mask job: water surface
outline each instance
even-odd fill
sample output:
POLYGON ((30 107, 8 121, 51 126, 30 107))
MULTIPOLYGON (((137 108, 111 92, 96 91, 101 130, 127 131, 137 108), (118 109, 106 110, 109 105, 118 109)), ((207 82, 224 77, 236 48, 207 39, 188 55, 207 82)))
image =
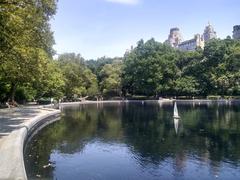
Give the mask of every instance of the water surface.
POLYGON ((63 110, 64 114, 61 120, 52 124, 45 128, 29 142, 25 150, 25 163, 29 179, 42 178, 66 180, 75 179, 90 180, 94 179, 103 180, 123 180, 128 179, 135 180, 180 179, 236 179, 240 177, 240 113, 239 104, 213 103, 190 103, 178 102, 178 110, 181 120, 173 120, 173 104, 159 104, 155 102, 134 103, 124 103, 85 105, 66 107, 63 110))

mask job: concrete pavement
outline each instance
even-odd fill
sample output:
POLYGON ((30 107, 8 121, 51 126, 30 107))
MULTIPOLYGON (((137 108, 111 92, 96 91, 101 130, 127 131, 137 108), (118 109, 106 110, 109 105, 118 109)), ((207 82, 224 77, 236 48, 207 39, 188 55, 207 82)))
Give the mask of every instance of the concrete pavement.
POLYGON ((51 121, 56 120, 60 115, 60 111, 52 109, 44 108, 40 106, 33 107, 29 107, 6 109, 0 109, 0 179, 10 179, 23 180, 27 179, 24 163, 23 154, 24 143, 30 132, 35 129, 39 126, 43 126, 44 123, 47 124, 51 121))

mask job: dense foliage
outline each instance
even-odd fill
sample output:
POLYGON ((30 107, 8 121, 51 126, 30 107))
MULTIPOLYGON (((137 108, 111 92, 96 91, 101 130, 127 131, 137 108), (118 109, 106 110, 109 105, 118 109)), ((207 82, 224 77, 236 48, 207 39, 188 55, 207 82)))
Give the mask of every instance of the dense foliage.
MULTIPOLYGON (((37 94, 41 94, 36 87, 43 86, 39 84, 45 83, 47 88, 45 89, 52 91, 52 86, 56 87, 56 84, 61 84, 61 75, 55 70, 54 63, 51 58, 54 52, 52 46, 54 43, 53 35, 50 29, 49 21, 56 11, 56 0, 5 0, 0 2, 0 53, 0 74, 1 100, 5 100, 14 101, 16 91, 20 88, 23 91, 30 91, 33 96, 37 96, 37 94)), ((43 94, 48 94, 46 91, 43 94)))
POLYGON ((123 77, 122 81, 123 89, 126 93, 135 94, 148 95, 146 96, 161 95, 165 96, 170 95, 174 96, 181 95, 193 96, 196 95, 240 95, 240 41, 228 39, 223 40, 215 39, 208 42, 205 46, 204 50, 198 49, 193 52, 185 52, 179 51, 168 46, 155 41, 154 38, 144 43, 143 40, 139 41, 136 48, 126 54, 124 58, 123 77))
POLYGON ((108 64, 104 65, 102 69, 99 74, 100 78, 100 88, 103 95, 121 96, 121 81, 122 67, 122 63, 120 62, 115 62, 112 64, 108 64))
POLYGON ((87 68, 84 63, 84 59, 79 55, 80 54, 76 55, 73 53, 67 53, 59 56, 58 61, 59 66, 63 74, 64 78, 65 84, 63 92, 67 99, 70 99, 88 95, 92 96, 96 94, 97 94, 98 90, 97 80, 96 75, 93 74, 90 69, 87 68))

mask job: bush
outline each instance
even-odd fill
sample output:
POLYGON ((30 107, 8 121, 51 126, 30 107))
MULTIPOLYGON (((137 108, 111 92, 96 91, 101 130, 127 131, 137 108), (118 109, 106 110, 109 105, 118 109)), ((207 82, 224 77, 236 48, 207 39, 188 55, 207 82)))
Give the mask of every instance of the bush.
POLYGON ((38 100, 37 99, 37 103, 41 105, 51 104, 51 99, 49 98, 42 98, 38 100))

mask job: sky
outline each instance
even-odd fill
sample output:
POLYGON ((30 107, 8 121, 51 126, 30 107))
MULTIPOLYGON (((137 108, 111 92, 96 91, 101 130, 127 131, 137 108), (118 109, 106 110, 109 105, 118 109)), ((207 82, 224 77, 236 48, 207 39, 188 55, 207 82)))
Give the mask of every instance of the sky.
POLYGON ((58 6, 57 13, 51 21, 52 28, 56 43, 54 47, 58 54, 69 52, 73 52, 81 54, 86 59, 96 59, 103 56, 112 57, 120 57, 133 45, 134 47, 141 38, 145 41, 152 38, 160 42, 164 42, 168 36, 170 28, 175 27, 179 27, 184 40, 192 39, 194 35, 198 33, 202 34, 206 25, 210 22, 213 26, 219 38, 224 38, 229 35, 232 36, 233 25, 240 25, 240 0, 58 0, 58 6))

